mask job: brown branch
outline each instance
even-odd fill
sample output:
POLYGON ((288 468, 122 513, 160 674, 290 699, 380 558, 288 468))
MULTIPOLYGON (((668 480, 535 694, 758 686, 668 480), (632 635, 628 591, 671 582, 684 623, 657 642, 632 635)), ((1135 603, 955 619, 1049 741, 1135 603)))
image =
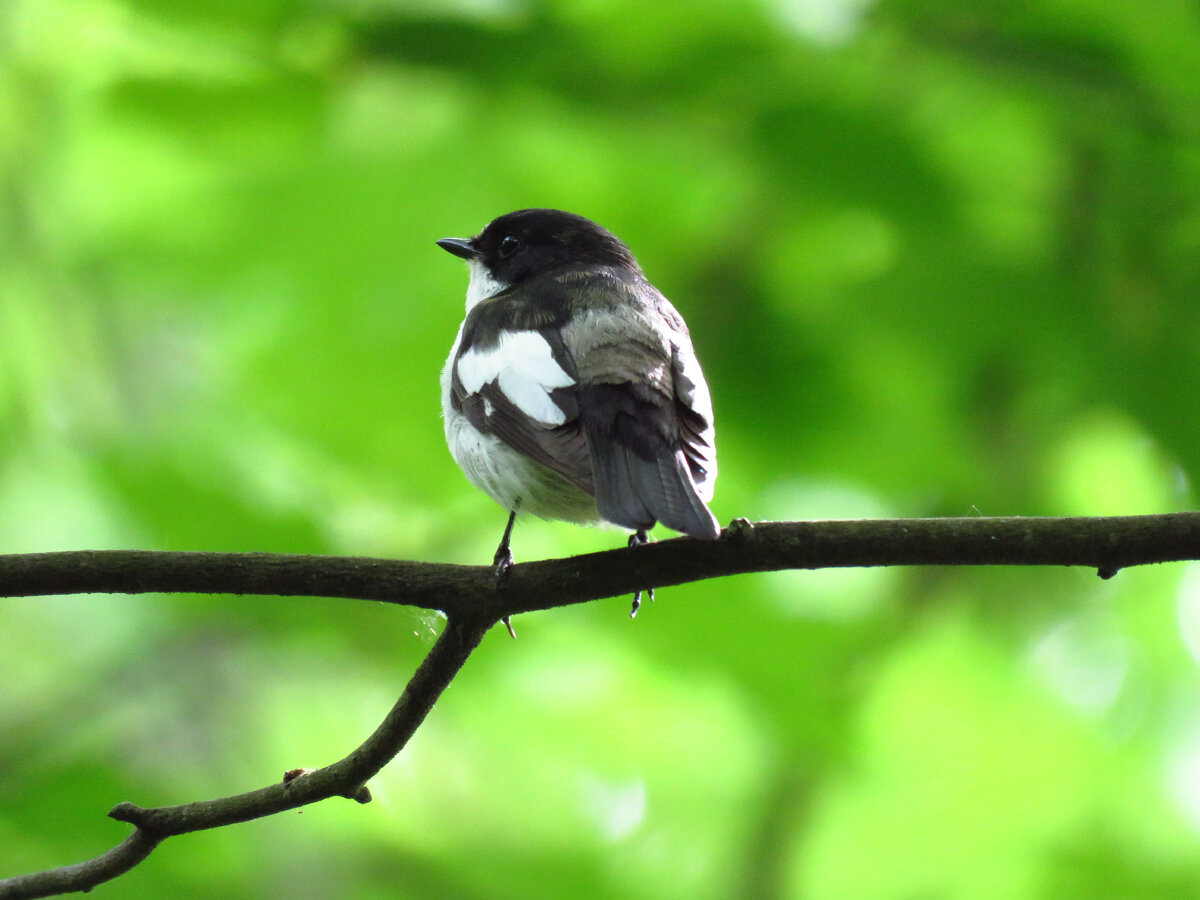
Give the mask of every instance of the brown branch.
POLYGON ((130 803, 120 803, 108 813, 113 818, 136 826, 124 843, 92 860, 0 881, 0 897, 4 900, 41 897, 88 890, 129 870, 144 859, 164 838, 263 817, 339 795, 365 803, 371 799, 365 783, 399 753, 494 621, 476 618, 451 619, 387 716, 368 739, 344 758, 321 769, 287 774, 278 782, 258 790, 229 797, 175 806, 145 809, 130 803))
POLYGON ((83 862, 37 873, 0 880, 0 898, 37 898, 89 890, 95 886, 125 873, 146 858, 162 840, 140 830, 135 830, 122 843, 105 853, 83 862))
POLYGON ((647 585, 668 586, 735 574, 786 569, 912 565, 1059 565, 1092 567, 1106 575, 1134 565, 1200 558, 1200 512, 1140 516, 1071 518, 953 518, 750 523, 737 519, 715 543, 681 537, 653 544, 513 566, 499 592, 490 566, 468 566, 363 558, 254 553, 208 553, 141 551, 78 551, 0 556, 0 596, 94 593, 183 592, 320 596, 393 602, 460 615, 479 615, 496 620, 507 615, 574 604, 625 594, 647 585))
POLYGON ((752 524, 738 519, 715 543, 679 538, 649 545, 514 566, 498 588, 490 566, 465 566, 372 559, 271 554, 81 551, 0 556, 0 596, 100 593, 179 592, 325 596, 386 601, 444 611, 447 626, 377 731, 344 759, 317 770, 289 774, 280 782, 246 794, 176 806, 145 809, 130 803, 117 804, 109 815, 135 827, 124 843, 90 861, 0 881, 0 898, 29 898, 85 890, 130 870, 167 837, 253 819, 337 796, 368 802, 366 782, 399 753, 487 631, 502 616, 622 595, 649 585, 664 586, 747 572, 830 567, 905 565, 1079 565, 1095 568, 1106 578, 1129 566, 1200 558, 1200 512, 1146 516, 1086 518, 977 518, 874 520, 752 524))

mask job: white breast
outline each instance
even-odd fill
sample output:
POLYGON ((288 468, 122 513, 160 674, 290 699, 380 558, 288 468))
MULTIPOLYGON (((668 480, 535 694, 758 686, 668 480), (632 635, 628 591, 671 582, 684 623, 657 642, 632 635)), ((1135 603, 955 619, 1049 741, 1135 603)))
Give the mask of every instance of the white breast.
POLYGON ((491 297, 506 289, 509 285, 494 279, 486 266, 479 260, 473 259, 469 261, 470 278, 466 296, 466 312, 469 313, 478 303, 491 297))

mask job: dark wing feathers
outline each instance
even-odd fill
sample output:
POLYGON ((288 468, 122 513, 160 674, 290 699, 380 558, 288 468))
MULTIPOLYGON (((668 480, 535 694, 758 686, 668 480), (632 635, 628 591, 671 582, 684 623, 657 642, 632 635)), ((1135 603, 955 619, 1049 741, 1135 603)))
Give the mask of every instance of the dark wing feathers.
POLYGON ((711 405, 683 320, 666 299, 644 279, 636 279, 608 292, 614 303, 591 308, 586 335, 575 334, 566 342, 573 347, 584 341, 591 348, 585 360, 578 360, 580 419, 589 444, 598 508, 605 519, 637 529, 655 520, 693 537, 713 539, 719 536, 720 528, 706 504, 716 474, 711 405))
POLYGON ((579 394, 580 420, 588 441, 598 510, 604 519, 637 530, 651 528, 656 520, 673 529, 696 537, 713 539, 719 535, 719 526, 699 495, 680 438, 674 399, 658 394, 652 399, 644 399, 649 392, 629 384, 580 385, 579 394))
POLYGON ((587 443, 576 419, 568 417, 567 424, 553 428, 547 428, 529 419, 506 397, 493 381, 482 388, 480 394, 492 404, 492 412, 486 419, 489 430, 510 446, 537 462, 557 472, 589 495, 595 493, 587 443))

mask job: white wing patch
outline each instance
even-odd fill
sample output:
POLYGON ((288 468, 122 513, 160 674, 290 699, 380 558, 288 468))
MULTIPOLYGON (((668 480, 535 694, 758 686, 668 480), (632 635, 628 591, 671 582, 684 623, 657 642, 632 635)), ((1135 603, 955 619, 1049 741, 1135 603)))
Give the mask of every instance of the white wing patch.
POLYGON ((676 393, 689 407, 701 415, 711 424, 713 417, 711 398, 706 382, 701 372, 700 365, 690 344, 686 341, 674 346, 674 357, 673 364, 676 380, 676 393))
POLYGON ((717 463, 715 449, 715 431, 713 425, 713 413, 710 393, 689 340, 684 339, 673 344, 672 361, 676 395, 692 410, 704 419, 706 426, 701 433, 697 435, 698 441, 689 441, 689 453, 693 454, 705 472, 695 480, 697 493, 706 503, 712 499, 717 473, 717 463))
POLYGON ((573 385, 574 381, 554 359, 549 344, 541 334, 535 331, 501 332, 496 346, 483 350, 473 347, 462 354, 457 363, 458 377, 467 394, 476 394, 489 382, 496 381, 501 392, 527 416, 547 426, 558 426, 565 422, 565 414, 549 396, 551 391, 573 385))

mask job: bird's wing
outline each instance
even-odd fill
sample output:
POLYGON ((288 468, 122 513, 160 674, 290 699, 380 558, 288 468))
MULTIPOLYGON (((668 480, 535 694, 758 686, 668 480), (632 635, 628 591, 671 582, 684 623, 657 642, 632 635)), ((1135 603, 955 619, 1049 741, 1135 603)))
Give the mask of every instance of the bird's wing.
POLYGON ((685 327, 681 338, 672 342, 671 364, 682 448, 699 495, 706 502, 711 500, 718 470, 716 458, 714 420, 710 393, 685 327))
POLYGON ((490 433, 529 458, 553 470, 590 495, 594 491, 588 449, 578 421, 573 361, 564 351, 558 329, 550 327, 509 330, 484 328, 465 333, 452 371, 451 401, 481 433, 490 433))
POLYGON ((716 472, 711 402, 683 320, 654 288, 644 281, 622 286, 631 293, 624 302, 592 305, 578 312, 562 327, 565 345, 573 351, 578 384, 575 390, 579 421, 587 443, 598 511, 604 519, 634 529, 650 528, 657 520, 670 528, 697 537, 716 538, 720 528, 707 506, 716 472))

